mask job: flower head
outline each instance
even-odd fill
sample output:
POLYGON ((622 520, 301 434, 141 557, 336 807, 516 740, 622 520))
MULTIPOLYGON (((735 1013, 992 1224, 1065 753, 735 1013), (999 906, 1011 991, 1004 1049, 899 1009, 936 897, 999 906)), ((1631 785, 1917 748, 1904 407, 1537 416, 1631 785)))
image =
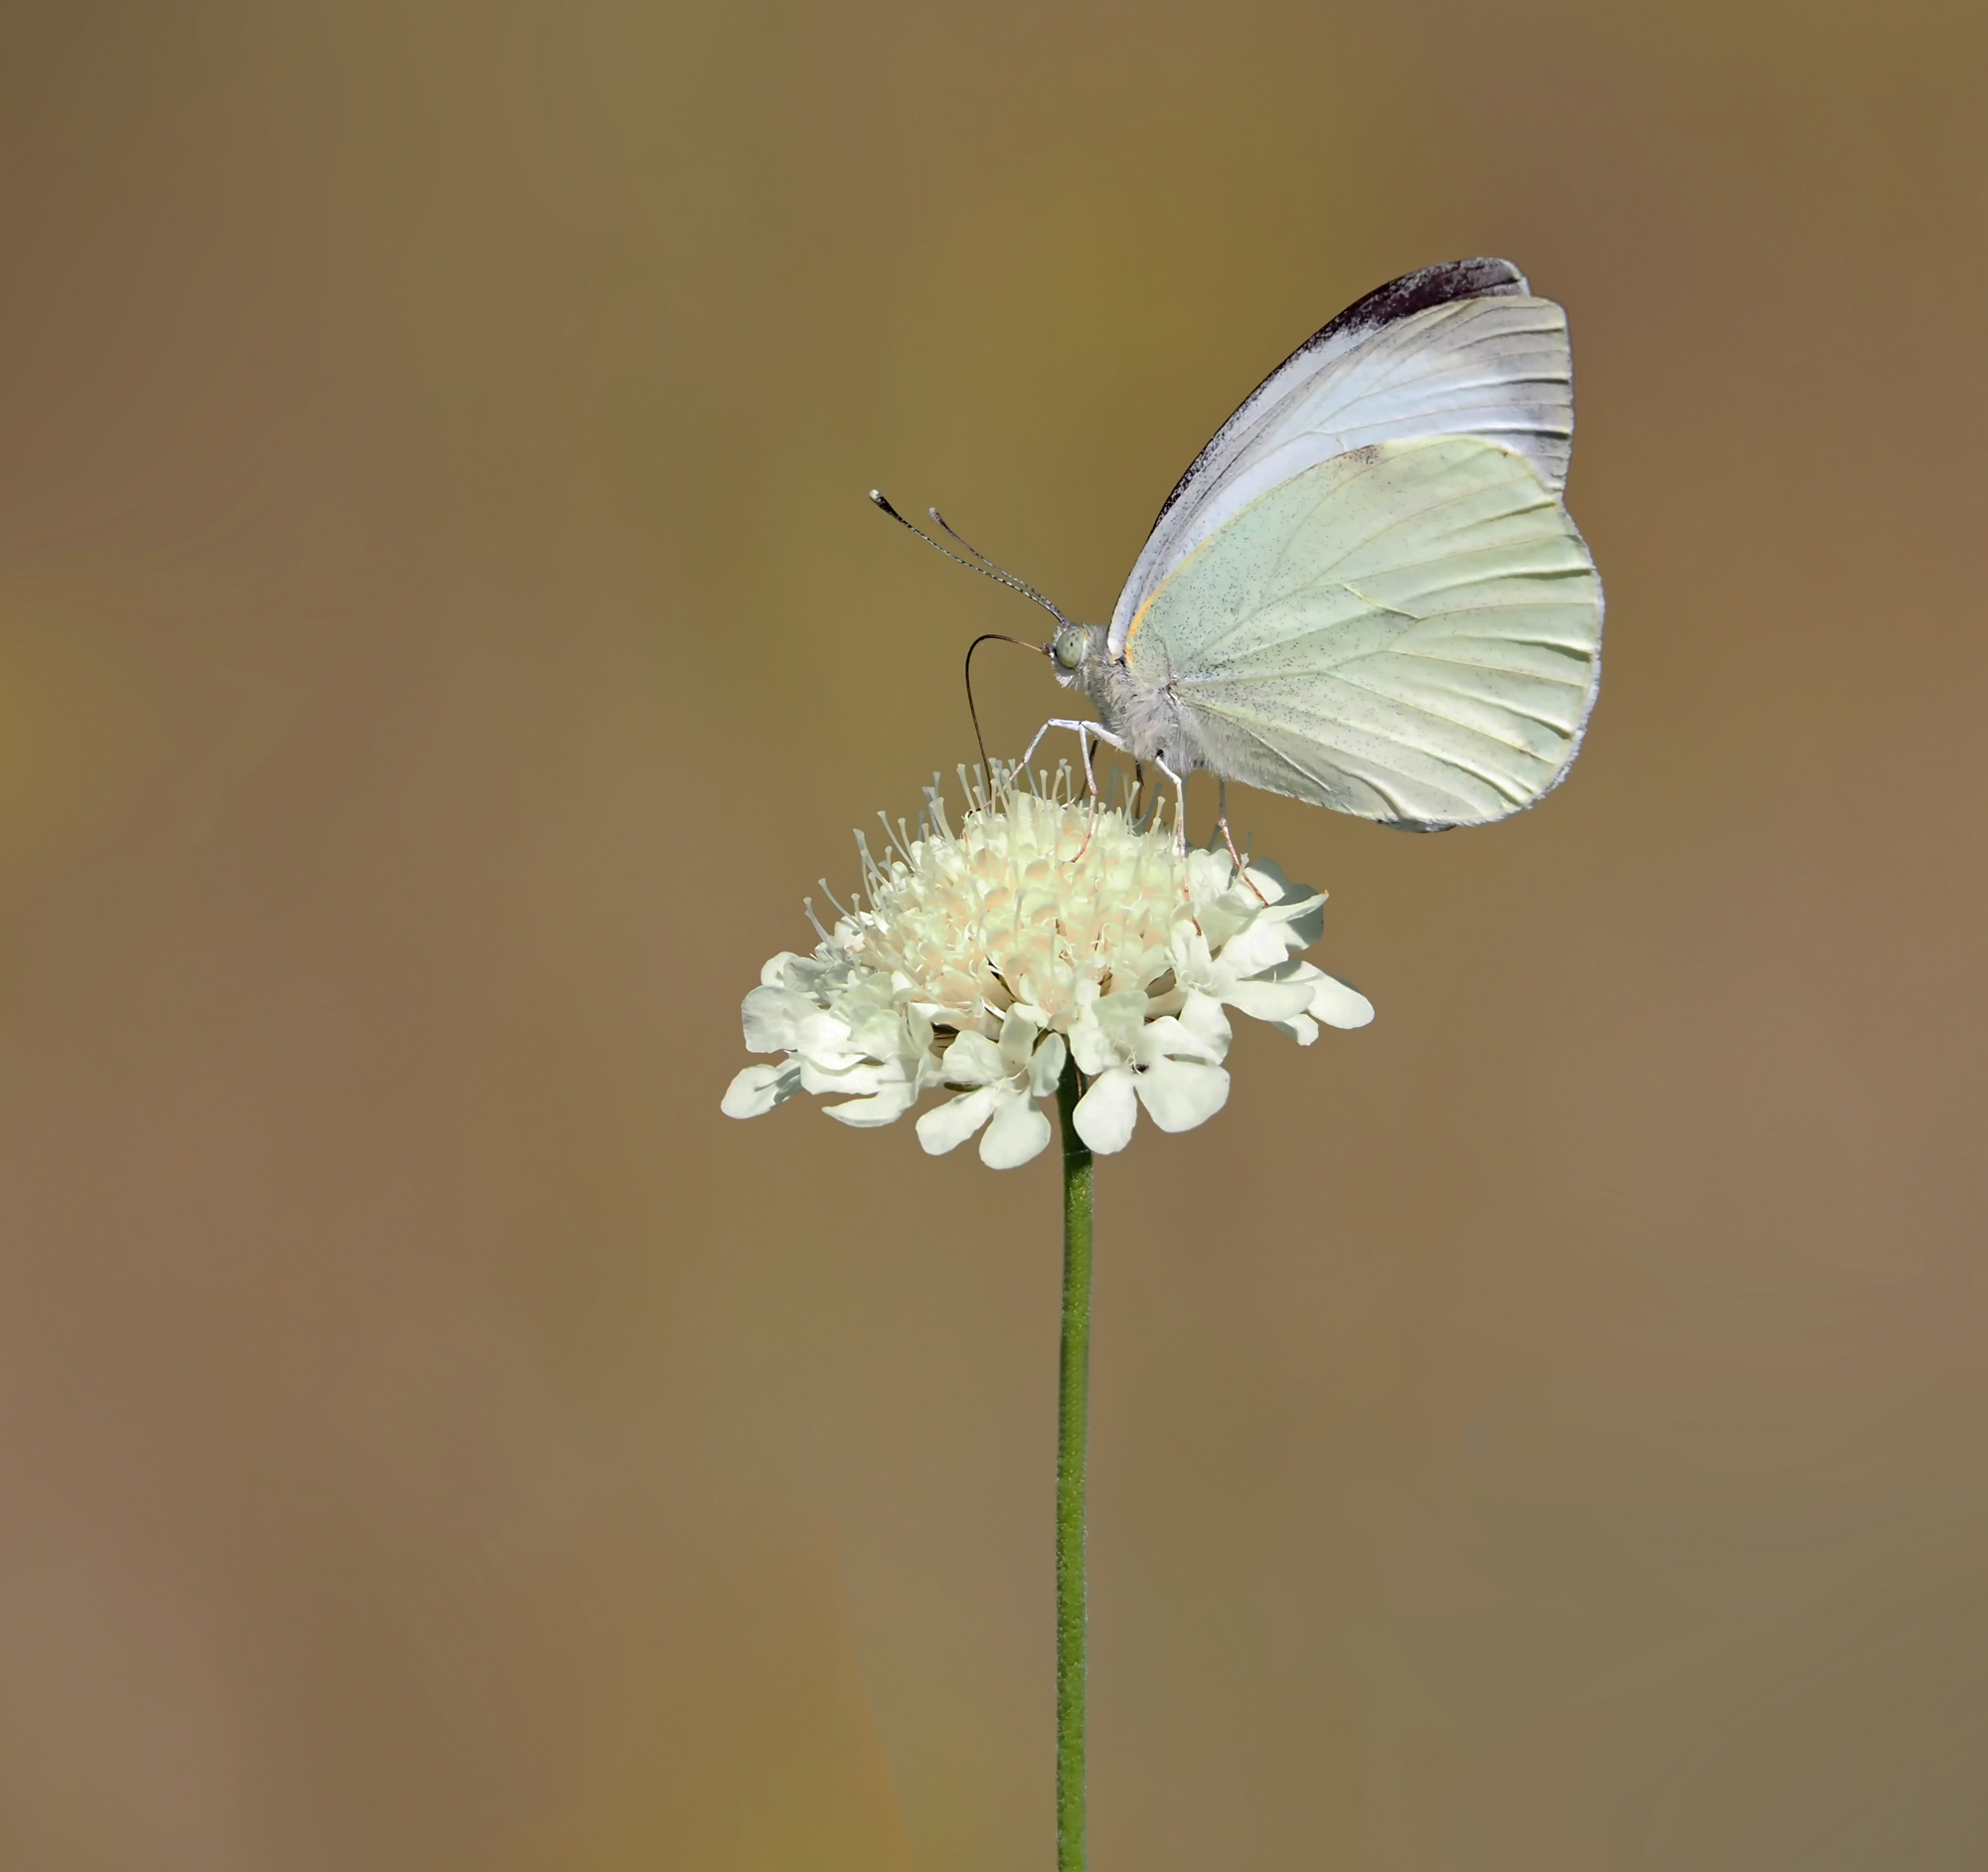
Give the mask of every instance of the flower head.
POLYGON ((858 834, 866 888, 808 956, 774 955, 743 1006, 746 1048, 785 1059, 740 1072, 722 1104, 730 1116, 756 1116, 800 1092, 836 1097, 828 1114, 858 1126, 890 1123, 930 1088, 953 1088, 954 1096, 917 1119, 919 1142, 936 1155, 979 1133, 982 1160, 1010 1168, 1038 1155, 1052 1134, 1040 1102, 1053 1095, 1070 1058, 1085 1087, 1073 1114, 1079 1137, 1096 1153, 1119 1151, 1130 1140, 1140 1106, 1165 1131, 1192 1129, 1227 1103, 1230 1009, 1282 1026, 1309 1045, 1321 1022, 1350 1029, 1373 1019, 1367 998, 1295 956, 1321 934, 1324 894, 1293 886, 1262 860, 1241 872, 1226 850, 1182 851, 1171 829, 1075 796, 1067 770, 1044 792, 1001 772, 986 790, 962 774, 970 805, 955 833, 935 786, 914 836, 900 823, 881 862, 858 834))

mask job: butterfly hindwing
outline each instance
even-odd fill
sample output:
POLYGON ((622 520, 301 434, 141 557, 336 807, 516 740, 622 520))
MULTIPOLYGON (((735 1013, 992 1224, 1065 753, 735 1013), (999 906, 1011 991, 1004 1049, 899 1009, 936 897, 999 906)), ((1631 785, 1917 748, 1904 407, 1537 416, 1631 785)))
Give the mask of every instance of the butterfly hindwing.
POLYGON ((1602 592, 1585 546, 1551 485, 1523 454, 1470 436, 1377 443, 1331 457, 1279 482, 1208 535, 1160 586, 1127 632, 1126 668, 1140 688, 1167 689, 1201 746, 1205 764, 1229 777, 1398 825, 1431 827, 1491 821, 1532 803, 1557 782, 1574 757, 1598 681, 1602 592))

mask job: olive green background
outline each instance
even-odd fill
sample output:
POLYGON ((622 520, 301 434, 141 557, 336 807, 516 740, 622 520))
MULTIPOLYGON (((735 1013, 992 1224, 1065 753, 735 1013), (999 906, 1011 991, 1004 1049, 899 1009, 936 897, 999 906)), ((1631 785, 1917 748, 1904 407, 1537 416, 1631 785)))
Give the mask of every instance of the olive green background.
MULTIPOLYGON (((792 1106, 746 1125, 717 1113, 760 960, 809 939, 798 899, 855 873, 848 831, 971 754, 957 665, 970 634, 1039 620, 891 528, 863 493, 930 502, 1081 616, 1103 617, 1168 485, 1255 379, 1345 301, 1434 258, 1505 253, 1572 311, 1581 420, 1570 500, 1608 582, 1608 674, 1584 756, 1543 809, 1496 829, 1412 839, 1253 794, 1237 802, 1261 851, 1334 893, 1319 960, 1374 997, 1377 1023, 1307 1049, 1245 1032, 1223 1114, 1101 1166, 1093 1454, 1093 1861, 1099 1872, 1321 1867, 1347 1872, 1887 1872, 1988 1863, 1988 1427, 1983 1159, 1984 33, 1978 8, 1782 5, 638 5, 7 6, 0 27, 0 1860, 59 1870, 1000 1869, 1051 1864, 1051 1497, 1058 1253, 1053 1160, 1004 1176, 792 1106)), ((1054 699, 1042 666, 992 651, 982 695, 997 742, 1015 748, 1054 699)))

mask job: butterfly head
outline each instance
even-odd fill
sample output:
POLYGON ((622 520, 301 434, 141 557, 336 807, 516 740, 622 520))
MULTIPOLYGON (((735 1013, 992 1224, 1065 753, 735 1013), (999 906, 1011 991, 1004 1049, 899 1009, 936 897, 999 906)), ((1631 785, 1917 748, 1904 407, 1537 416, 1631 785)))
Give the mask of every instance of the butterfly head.
POLYGON ((1087 677, 1094 676, 1105 658, 1106 626, 1064 623, 1044 647, 1057 680, 1062 687, 1088 686, 1087 677))

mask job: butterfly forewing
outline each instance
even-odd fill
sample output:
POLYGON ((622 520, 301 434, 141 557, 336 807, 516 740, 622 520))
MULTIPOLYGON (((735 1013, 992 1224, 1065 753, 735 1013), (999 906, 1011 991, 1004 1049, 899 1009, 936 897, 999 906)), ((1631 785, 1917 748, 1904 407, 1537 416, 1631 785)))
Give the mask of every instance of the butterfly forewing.
POLYGON ((1164 507, 1114 612, 1108 647, 1117 654, 1139 608, 1196 547, 1269 489, 1331 457, 1376 442, 1444 435, 1471 435, 1501 443, 1530 460, 1555 493, 1565 481, 1572 437, 1572 367, 1565 315, 1557 303, 1531 295, 1519 270, 1502 259, 1448 262, 1391 283, 1336 318, 1264 381, 1203 451, 1164 507))

